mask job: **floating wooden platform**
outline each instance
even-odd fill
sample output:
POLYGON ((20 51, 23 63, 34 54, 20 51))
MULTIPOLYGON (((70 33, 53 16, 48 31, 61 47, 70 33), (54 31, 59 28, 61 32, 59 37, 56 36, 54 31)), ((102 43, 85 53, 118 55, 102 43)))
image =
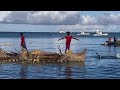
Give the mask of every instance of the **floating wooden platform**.
POLYGON ((0 61, 5 62, 19 62, 23 61, 30 62, 40 62, 42 61, 49 62, 53 61, 51 62, 59 62, 74 61, 83 61, 81 62, 85 61, 86 54, 86 50, 85 48, 82 52, 74 53, 69 53, 60 55, 59 53, 45 52, 38 50, 30 51, 28 54, 26 51, 22 53, 7 53, 3 51, 0 51, 0 61))

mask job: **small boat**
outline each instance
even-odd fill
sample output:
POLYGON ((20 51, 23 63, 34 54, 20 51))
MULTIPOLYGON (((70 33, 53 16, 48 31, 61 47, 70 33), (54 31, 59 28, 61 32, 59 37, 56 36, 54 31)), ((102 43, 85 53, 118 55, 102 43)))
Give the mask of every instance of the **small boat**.
POLYGON ((76 34, 79 35, 90 35, 90 33, 81 32, 80 34, 76 34))
POLYGON ((92 36, 108 36, 107 32, 106 34, 101 33, 103 32, 99 30, 97 30, 95 34, 92 36))
POLYGON ((65 33, 65 31, 61 30, 60 29, 59 33, 65 33))
POLYGON ((107 42, 101 45, 110 46, 120 46, 120 41, 116 41, 118 42, 107 42))
POLYGON ((60 33, 65 33, 63 24, 60 28, 59 34, 60 33))
POLYGON ((116 56, 118 58, 120 58, 120 53, 118 52, 116 56))

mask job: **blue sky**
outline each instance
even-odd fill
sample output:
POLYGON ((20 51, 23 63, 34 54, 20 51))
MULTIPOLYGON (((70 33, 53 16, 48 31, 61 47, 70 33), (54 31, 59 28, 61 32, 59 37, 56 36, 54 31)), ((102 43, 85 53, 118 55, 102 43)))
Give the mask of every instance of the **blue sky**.
POLYGON ((45 25, 69 25, 65 28, 69 29, 80 30, 86 30, 84 31, 99 29, 105 29, 105 31, 120 31, 119 29, 120 27, 120 11, 0 11, 0 23, 3 23, 8 24, 6 23, 13 24, 22 24, 45 25), (72 26, 69 26, 70 25, 72 26))

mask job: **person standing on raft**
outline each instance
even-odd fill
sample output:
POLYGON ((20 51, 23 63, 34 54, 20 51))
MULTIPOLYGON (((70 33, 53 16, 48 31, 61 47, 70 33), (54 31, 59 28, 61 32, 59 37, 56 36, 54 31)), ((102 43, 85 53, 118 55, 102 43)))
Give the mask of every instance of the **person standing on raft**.
POLYGON ((28 49, 27 49, 25 41, 25 37, 24 37, 23 33, 20 33, 21 39, 21 48, 22 48, 21 50, 23 53, 24 49, 27 51, 28 54, 28 49))
POLYGON ((66 45, 65 54, 67 50, 70 50, 70 46, 72 38, 73 39, 78 40, 80 39, 75 38, 72 36, 71 36, 69 31, 68 30, 67 34, 68 35, 63 38, 61 38, 57 41, 64 39, 66 39, 66 45))

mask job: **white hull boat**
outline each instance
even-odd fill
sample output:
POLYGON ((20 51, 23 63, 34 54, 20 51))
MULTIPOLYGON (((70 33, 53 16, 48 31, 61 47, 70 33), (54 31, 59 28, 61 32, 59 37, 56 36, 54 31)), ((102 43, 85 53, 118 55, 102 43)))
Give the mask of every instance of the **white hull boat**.
POLYGON ((81 32, 80 34, 76 34, 79 35, 90 35, 90 33, 81 32))
POLYGON ((95 34, 92 36, 108 36, 107 32, 106 34, 101 33, 103 32, 99 30, 97 30, 95 34))

